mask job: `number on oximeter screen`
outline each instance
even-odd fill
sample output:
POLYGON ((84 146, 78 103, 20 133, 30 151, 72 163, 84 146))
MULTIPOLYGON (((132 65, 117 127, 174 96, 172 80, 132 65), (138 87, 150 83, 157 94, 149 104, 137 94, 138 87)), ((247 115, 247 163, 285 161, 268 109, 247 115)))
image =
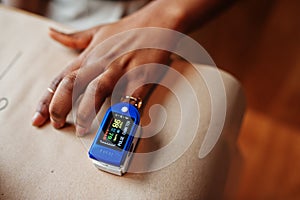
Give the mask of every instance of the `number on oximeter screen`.
POLYGON ((102 130, 98 142, 97 140, 97 144, 102 145, 121 151, 124 147, 126 143, 128 136, 131 130, 132 126, 134 122, 130 117, 116 113, 112 112, 109 116, 107 121, 102 130))

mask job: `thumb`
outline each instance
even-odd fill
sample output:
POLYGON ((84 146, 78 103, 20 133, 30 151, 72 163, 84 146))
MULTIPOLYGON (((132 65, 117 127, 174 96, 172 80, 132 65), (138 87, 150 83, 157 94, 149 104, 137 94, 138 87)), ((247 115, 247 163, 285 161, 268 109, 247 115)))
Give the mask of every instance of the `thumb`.
POLYGON ((93 37, 94 31, 94 29, 90 29, 82 31, 69 34, 65 33, 62 32, 50 27, 49 32, 50 37, 62 44, 73 49, 80 50, 82 50, 86 48, 90 43, 93 37))

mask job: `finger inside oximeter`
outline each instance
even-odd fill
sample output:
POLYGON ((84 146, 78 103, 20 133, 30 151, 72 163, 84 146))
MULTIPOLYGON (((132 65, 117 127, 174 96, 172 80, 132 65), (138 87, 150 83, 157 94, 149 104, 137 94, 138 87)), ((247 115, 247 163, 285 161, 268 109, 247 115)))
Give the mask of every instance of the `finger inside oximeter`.
POLYGON ((134 151, 136 145, 139 138, 139 132, 137 132, 138 127, 140 120, 140 115, 136 107, 128 103, 122 102, 112 106, 108 109, 98 130, 92 145, 89 151, 89 156, 92 160, 96 167, 107 172, 115 174, 120 175, 124 174, 127 170, 129 165, 132 154, 131 152, 134 151))

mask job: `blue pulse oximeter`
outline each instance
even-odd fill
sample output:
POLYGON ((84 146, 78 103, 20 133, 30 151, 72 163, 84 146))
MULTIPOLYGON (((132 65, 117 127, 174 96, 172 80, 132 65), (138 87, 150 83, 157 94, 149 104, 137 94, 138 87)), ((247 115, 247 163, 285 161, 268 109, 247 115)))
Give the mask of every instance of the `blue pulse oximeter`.
POLYGON ((137 107, 133 105, 128 102, 123 102, 115 104, 108 109, 98 130, 92 145, 91 146, 89 152, 89 156, 92 160, 95 166, 100 169, 107 172, 118 175, 123 175, 127 171, 132 155, 137 143, 140 136, 139 126, 140 120, 140 115, 137 107))

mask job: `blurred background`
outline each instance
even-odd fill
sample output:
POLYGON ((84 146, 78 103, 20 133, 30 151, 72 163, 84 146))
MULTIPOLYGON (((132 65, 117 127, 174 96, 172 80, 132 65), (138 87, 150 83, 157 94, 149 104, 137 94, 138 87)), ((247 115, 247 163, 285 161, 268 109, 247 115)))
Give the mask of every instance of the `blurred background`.
POLYGON ((258 199, 287 200, 300 199, 300 107, 300 13, 300 0, 242 0, 192 34, 193 38, 197 40, 210 54, 218 66, 234 75, 242 84, 245 90, 248 105, 238 143, 243 158, 243 162, 239 184, 237 188, 237 199, 258 199))
POLYGON ((247 110, 238 142, 244 160, 238 192, 238 199, 283 199, 287 200, 300 199, 300 13, 300 0, 244 0, 237 3, 231 8, 207 24, 193 35, 210 54, 218 66, 234 75, 243 85, 247 98, 247 110))

